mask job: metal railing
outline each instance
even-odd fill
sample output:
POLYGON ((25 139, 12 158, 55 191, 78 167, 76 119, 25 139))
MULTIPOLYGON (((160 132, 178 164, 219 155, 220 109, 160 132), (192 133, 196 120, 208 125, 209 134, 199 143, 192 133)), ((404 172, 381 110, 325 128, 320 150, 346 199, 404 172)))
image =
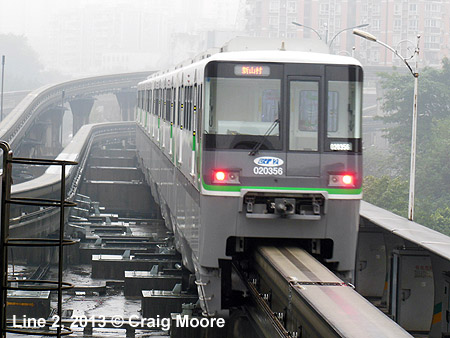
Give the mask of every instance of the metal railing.
POLYGON ((45 324, 46 329, 22 328, 17 328, 8 324, 7 316, 8 306, 8 291, 56 291, 58 296, 57 303, 57 315, 62 319, 62 291, 71 288, 72 284, 63 281, 63 251, 65 245, 75 244, 77 242, 64 238, 65 208, 75 206, 75 203, 66 200, 66 166, 78 165, 73 161, 57 160, 35 159, 15 158, 8 143, 1 141, 0 148, 3 152, 3 163, 1 195, 1 229, 0 250, 2 254, 1 285, 0 299, 1 309, 1 337, 5 338, 7 333, 14 333, 30 335, 60 336, 71 334, 71 330, 60 325, 56 325, 56 330, 50 330, 50 322, 45 324), (12 167, 14 163, 18 164, 39 165, 52 165, 61 166, 60 193, 59 199, 16 197, 11 197, 11 179, 12 167), (58 251, 58 280, 15 280, 9 278, 8 247, 56 247, 58 251), (12 204, 59 208, 59 238, 11 238, 9 231, 10 227, 9 211, 12 204))

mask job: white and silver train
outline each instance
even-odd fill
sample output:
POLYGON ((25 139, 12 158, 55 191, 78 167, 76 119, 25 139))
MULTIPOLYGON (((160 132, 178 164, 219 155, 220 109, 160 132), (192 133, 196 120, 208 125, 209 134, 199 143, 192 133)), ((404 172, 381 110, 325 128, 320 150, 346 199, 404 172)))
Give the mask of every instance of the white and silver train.
POLYGON ((301 245, 336 271, 351 278, 354 269, 362 182, 362 153, 361 126, 363 73, 360 63, 353 58, 322 53, 286 50, 289 46, 280 43, 281 50, 259 50, 253 47, 243 51, 226 49, 167 71, 156 73, 138 85, 137 132, 137 149, 141 164, 168 226, 175 234, 177 248, 182 254, 184 265, 195 274, 202 307, 208 315, 224 314, 232 303, 230 266, 232 258, 251 249, 253 243, 263 241, 279 242, 288 241, 301 245))

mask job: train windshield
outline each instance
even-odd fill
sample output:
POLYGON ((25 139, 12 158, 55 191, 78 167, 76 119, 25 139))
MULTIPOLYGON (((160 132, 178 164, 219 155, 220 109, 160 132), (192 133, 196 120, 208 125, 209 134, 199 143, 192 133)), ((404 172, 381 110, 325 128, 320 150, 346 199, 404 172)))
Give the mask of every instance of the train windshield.
POLYGON ((282 69, 280 65, 219 63, 213 63, 208 65, 205 78, 205 109, 204 126, 205 144, 207 148, 240 149, 251 149, 264 138, 261 149, 281 149, 280 124, 273 122, 278 119, 281 105, 281 83, 282 69))

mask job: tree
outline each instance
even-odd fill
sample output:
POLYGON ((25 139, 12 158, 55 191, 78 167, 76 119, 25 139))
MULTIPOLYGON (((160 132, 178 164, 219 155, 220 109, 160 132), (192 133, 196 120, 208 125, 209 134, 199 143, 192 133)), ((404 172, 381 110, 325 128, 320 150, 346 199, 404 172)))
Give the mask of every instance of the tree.
MULTIPOLYGON (((403 170, 403 174, 407 173, 409 169, 412 116, 413 94, 414 90, 413 88, 414 82, 410 73, 404 73, 393 72, 380 74, 382 80, 381 84, 384 91, 382 108, 386 114, 382 117, 378 117, 387 125, 386 132, 386 136, 391 144, 391 149, 396 156, 398 163, 403 170)), ((419 80, 418 111, 417 142, 417 152, 418 156, 423 153, 428 151, 428 143, 430 139, 433 123, 442 119, 450 115, 450 62, 446 57, 442 62, 442 69, 428 68, 421 70, 419 80)))
POLYGON ((35 51, 29 46, 27 39, 23 36, 9 34, 7 35, 0 35, 0 55, 6 55, 5 70, 5 91, 33 89, 42 85, 41 80, 41 74, 42 66, 35 51))
POLYGON ((385 175, 380 177, 370 176, 366 176, 363 183, 364 199, 368 202, 395 213, 401 216, 407 217, 408 195, 407 189, 408 185, 407 181, 399 177, 393 178, 385 175))
MULTIPOLYGON (((444 58, 441 69, 426 68, 421 71, 419 81, 417 147, 416 163, 415 214, 415 220, 419 223, 450 235, 450 81, 450 61, 444 58)), ((409 175, 413 90, 413 80, 410 74, 401 74, 395 72, 381 75, 384 94, 382 107, 387 115, 380 117, 387 126, 385 130, 390 144, 390 153, 395 156, 386 158, 380 157, 374 164, 374 159, 365 160, 365 164, 371 164, 376 170, 365 170, 376 174, 384 164, 388 167, 390 176, 372 177, 365 177, 364 189, 364 198, 368 201, 402 216, 406 216, 409 187, 409 175)))
POLYGON ((450 207, 447 206, 443 208, 438 208, 435 212, 431 214, 430 220, 431 226, 433 229, 443 233, 447 235, 450 235, 450 207))

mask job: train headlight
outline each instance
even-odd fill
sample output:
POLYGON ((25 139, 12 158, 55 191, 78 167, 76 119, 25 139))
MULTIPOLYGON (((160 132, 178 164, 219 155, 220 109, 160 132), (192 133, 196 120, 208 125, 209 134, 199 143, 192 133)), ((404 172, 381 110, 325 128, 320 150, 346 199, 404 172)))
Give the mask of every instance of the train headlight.
POLYGON ((343 187, 354 188, 355 186, 355 176, 352 174, 347 173, 345 174, 330 174, 329 179, 329 181, 328 185, 334 187, 343 187))
POLYGON ((235 170, 213 170, 213 183, 228 184, 240 184, 239 175, 239 171, 235 170))

